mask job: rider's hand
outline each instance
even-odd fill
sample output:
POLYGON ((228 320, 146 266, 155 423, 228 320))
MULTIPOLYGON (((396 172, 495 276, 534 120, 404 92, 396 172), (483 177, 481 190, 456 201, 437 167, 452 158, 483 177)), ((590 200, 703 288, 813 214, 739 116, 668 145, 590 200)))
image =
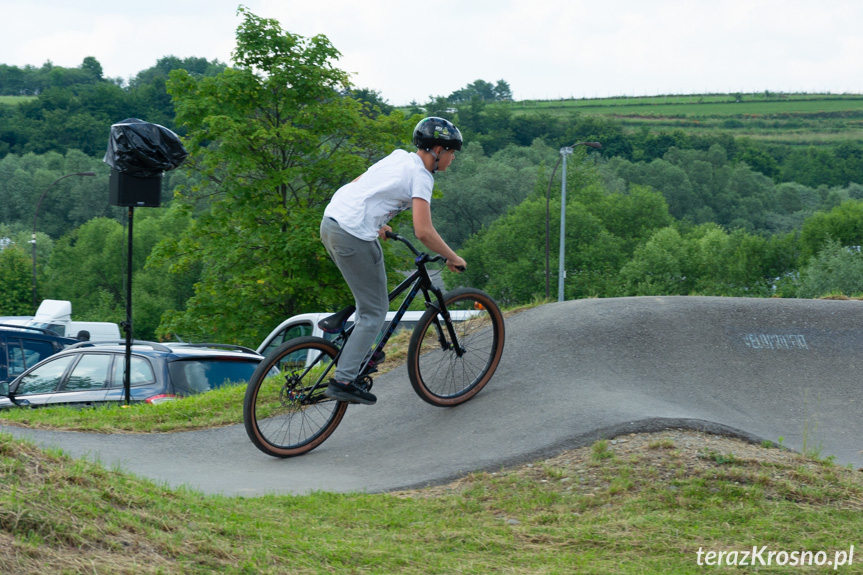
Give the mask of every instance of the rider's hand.
POLYGON ((456 255, 455 257, 446 260, 446 264, 449 270, 453 272, 461 272, 466 268, 466 264, 465 260, 460 257, 456 255))
POLYGON ((392 232, 392 228, 388 225, 383 225, 378 231, 379 238, 385 241, 388 239, 386 235, 387 232, 392 232))

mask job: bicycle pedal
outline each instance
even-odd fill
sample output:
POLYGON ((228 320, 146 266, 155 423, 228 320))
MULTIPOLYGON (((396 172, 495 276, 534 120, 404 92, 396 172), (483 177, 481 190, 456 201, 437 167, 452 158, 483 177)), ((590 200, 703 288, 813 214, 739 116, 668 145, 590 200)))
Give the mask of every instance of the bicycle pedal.
POLYGON ((367 375, 356 381, 355 381, 354 385, 367 392, 371 391, 373 380, 367 375))

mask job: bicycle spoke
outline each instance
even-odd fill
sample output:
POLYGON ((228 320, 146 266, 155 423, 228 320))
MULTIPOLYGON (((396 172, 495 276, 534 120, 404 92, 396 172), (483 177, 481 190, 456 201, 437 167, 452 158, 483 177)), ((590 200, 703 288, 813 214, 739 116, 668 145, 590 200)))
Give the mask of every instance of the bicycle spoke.
POLYGON ((332 433, 344 414, 347 405, 324 397, 325 378, 334 365, 333 360, 338 350, 324 339, 307 337, 288 341, 272 353, 258 369, 249 384, 244 405, 244 419, 250 439, 264 452, 279 457, 287 457, 304 453, 314 448, 321 443, 332 433))
POLYGON ((453 405, 467 401, 487 383, 496 368, 502 354, 503 338, 503 318, 492 299, 481 291, 463 287, 445 296, 445 304, 448 311, 467 311, 471 317, 453 324, 456 340, 451 341, 451 333, 440 314, 430 310, 421 321, 411 341, 409 352, 409 375, 415 391, 427 402, 440 406, 453 405), (438 324, 444 336, 444 342, 440 340, 438 324))

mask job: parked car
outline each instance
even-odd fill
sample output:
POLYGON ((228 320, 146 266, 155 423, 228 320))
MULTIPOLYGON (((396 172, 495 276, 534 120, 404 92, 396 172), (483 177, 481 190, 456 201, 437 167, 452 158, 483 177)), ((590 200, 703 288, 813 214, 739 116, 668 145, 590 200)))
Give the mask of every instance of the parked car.
POLYGON ((50 356, 77 342, 77 340, 60 336, 50 330, 33 327, 24 326, 19 323, 0 323, 0 383, 9 382, 29 368, 50 356))
MULTIPOLYGON (((119 404, 125 401, 124 379, 126 346, 123 341, 108 342, 79 342, 28 369, 7 385, 0 383, 0 408, 19 406, 37 407, 63 405, 78 407, 89 407, 108 404, 119 404)), ((130 374, 130 401, 155 404, 208 391, 224 385, 247 383, 263 356, 248 348, 215 344, 159 343, 135 341, 131 349, 130 374)))

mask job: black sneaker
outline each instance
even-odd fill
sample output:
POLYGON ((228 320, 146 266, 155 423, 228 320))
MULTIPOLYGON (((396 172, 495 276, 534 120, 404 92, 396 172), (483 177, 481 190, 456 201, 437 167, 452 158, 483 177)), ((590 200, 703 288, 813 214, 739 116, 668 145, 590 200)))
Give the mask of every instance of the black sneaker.
POLYGON ((376 403, 376 396, 359 388, 353 384, 345 384, 339 383, 334 380, 330 380, 327 389, 324 393, 326 397, 340 401, 372 405, 376 403))

